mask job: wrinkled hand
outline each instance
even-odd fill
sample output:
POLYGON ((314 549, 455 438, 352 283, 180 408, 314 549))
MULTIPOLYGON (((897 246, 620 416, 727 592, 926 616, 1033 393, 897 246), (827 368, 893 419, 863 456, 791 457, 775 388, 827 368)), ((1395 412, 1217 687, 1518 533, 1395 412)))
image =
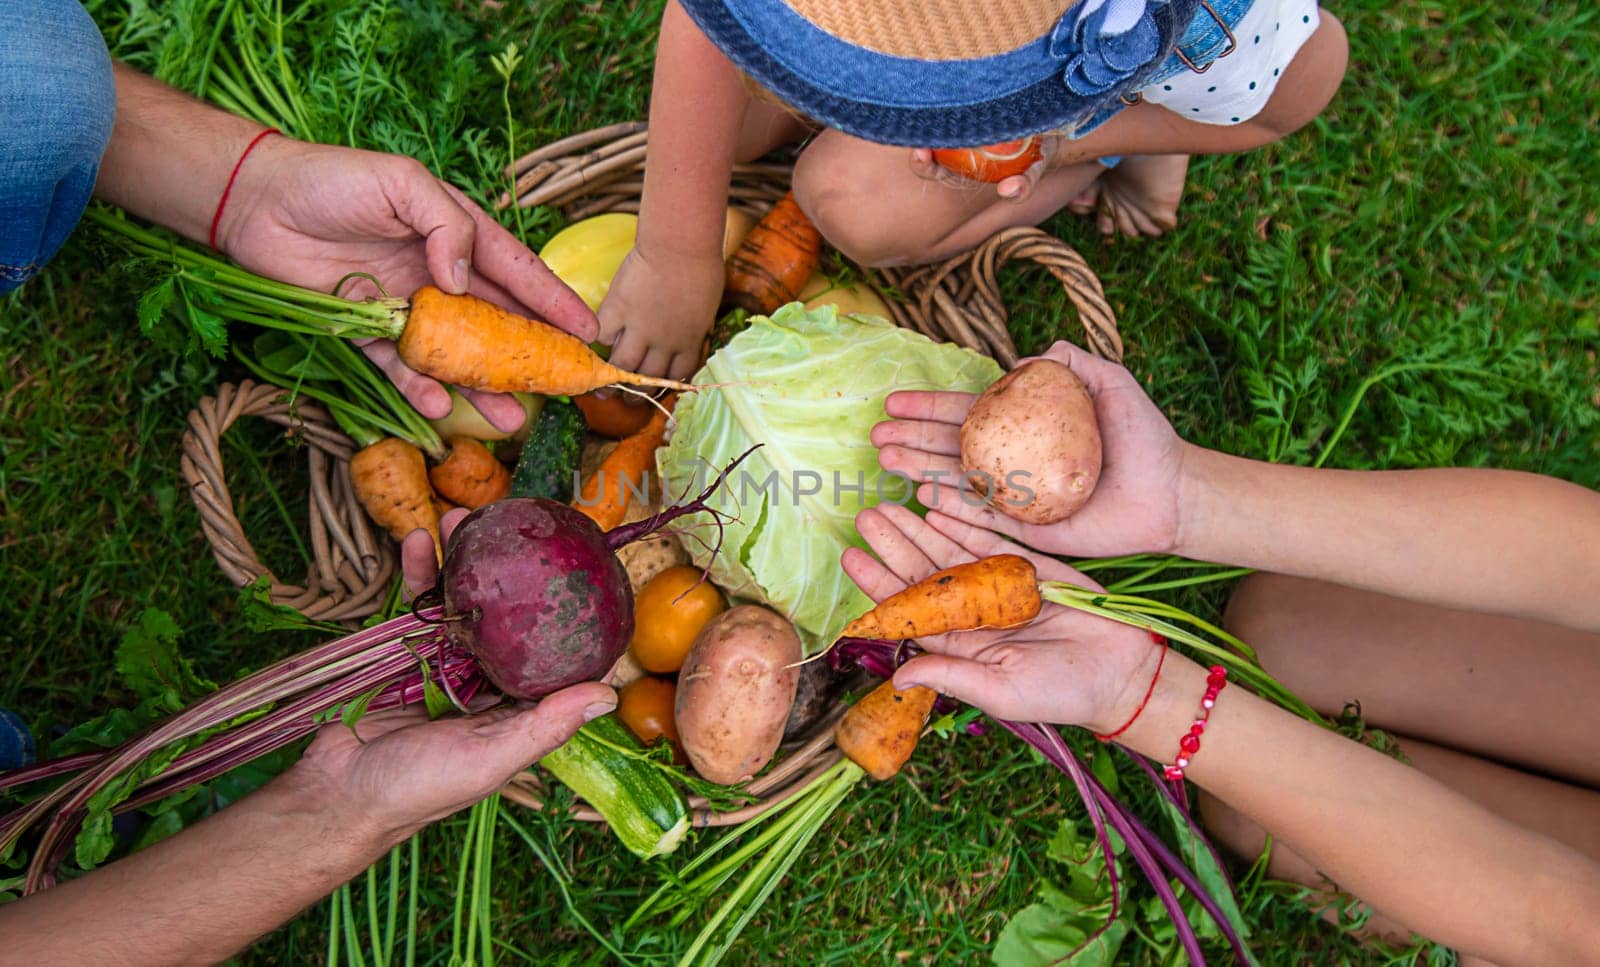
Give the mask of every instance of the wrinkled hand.
MULTIPOLYGON (((1018 203, 1029 198, 1040 180, 1053 166, 1052 161, 1059 138, 1052 136, 1038 136, 1042 157, 1021 174, 1010 176, 994 183, 992 187, 1000 200, 1018 203)), ((987 183, 972 180, 938 163, 935 159, 931 148, 913 148, 910 155, 910 167, 918 177, 963 190, 988 187, 987 183)))
MULTIPOLYGON (((350 272, 366 272, 378 278, 392 295, 407 295, 429 282, 452 294, 469 292, 523 314, 530 314, 589 341, 598 327, 590 310, 526 247, 456 188, 443 182, 410 158, 271 137, 262 142, 241 169, 218 229, 218 246, 244 268, 272 278, 328 293, 350 272)), ((375 341, 363 347, 424 417, 437 418, 449 413, 450 402, 443 385, 404 366, 389 341, 375 341)), ((508 395, 465 392, 495 427, 509 431, 519 427, 526 417, 517 401, 508 395)), ((378 294, 370 282, 353 278, 340 293, 357 299, 378 294)))
POLYGON ((469 716, 451 716, 431 721, 420 706, 369 713, 358 722, 354 733, 340 721, 324 726, 291 772, 292 780, 306 784, 328 802, 359 810, 358 820, 392 838, 403 838, 421 827, 479 801, 504 785, 511 777, 565 742, 587 720, 610 711, 617 701, 612 689, 600 683, 584 683, 553 693, 531 707, 504 706, 469 716))
MULTIPOLYGON (((977 707, 1000 719, 1082 725, 1101 733, 1117 728, 1141 699, 1159 652, 1146 632, 1047 602, 1035 620, 1018 629, 962 632, 917 640, 926 653, 905 663, 893 677, 897 688, 920 684, 977 707)), ((881 561, 853 547, 841 559, 847 575, 876 602, 940 569, 985 556, 1016 553, 1033 561, 1042 580, 1059 580, 1097 589, 1091 580, 1056 560, 1024 550, 995 534, 931 511, 925 521, 906 508, 886 503, 857 515, 858 530, 881 561)))
POLYGON ((1101 359, 1064 341, 1056 343, 1043 357, 1067 364, 1084 381, 1094 401, 1103 444, 1102 475, 1090 500, 1067 520, 1051 525, 1023 524, 987 506, 972 493, 938 481, 960 481, 960 427, 976 397, 968 393, 898 391, 886 399, 885 410, 894 420, 876 425, 871 436, 883 468, 926 483, 918 489, 918 501, 962 521, 1010 536, 1029 546, 1051 553, 1090 556, 1170 551, 1178 542, 1181 473, 1186 446, 1135 379, 1123 366, 1101 359))
POLYGON ((637 247, 625 257, 599 310, 600 341, 613 347, 608 361, 624 370, 682 380, 689 378, 700 365, 705 336, 714 322, 725 283, 725 268, 719 253, 703 258, 667 252, 646 253, 637 247))
MULTIPOLYGON (((401 544, 401 570, 408 598, 415 597, 433 586, 439 573, 432 536, 424 529, 418 528, 407 535, 401 544)), ((465 508, 457 507, 447 512, 440 520, 441 546, 448 547, 450 538, 455 529, 470 512, 465 508)))

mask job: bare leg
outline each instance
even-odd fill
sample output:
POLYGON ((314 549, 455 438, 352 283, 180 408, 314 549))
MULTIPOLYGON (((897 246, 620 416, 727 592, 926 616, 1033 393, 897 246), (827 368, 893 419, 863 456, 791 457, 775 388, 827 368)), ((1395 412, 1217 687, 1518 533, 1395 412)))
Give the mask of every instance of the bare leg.
POLYGON ((781 146, 802 141, 817 131, 817 127, 804 118, 783 107, 753 98, 745 114, 735 155, 737 161, 743 163, 753 161, 781 146))
POLYGON ((1096 161, 1072 165, 1048 172, 1024 201, 1001 200, 989 184, 964 188, 924 179, 912 172, 908 148, 878 145, 828 129, 817 136, 801 155, 794 172, 794 187, 798 203, 832 245, 860 264, 877 266, 912 264, 939 260, 972 248, 1002 228, 1036 224, 1062 208, 1105 170, 1096 161))
POLYGON ((1229 603, 1227 621, 1239 637, 1257 647, 1265 667, 1318 709, 1336 713, 1346 702, 1359 701, 1368 723, 1389 731, 1600 788, 1600 758, 1594 754, 1594 737, 1600 730, 1600 636, 1517 619, 1441 609, 1323 583, 1274 575, 1258 575, 1243 582, 1229 603))
POLYGON ((1088 188, 1070 201, 1066 207, 1076 214, 1096 217, 1099 230, 1103 235, 1158 236, 1176 226, 1178 207, 1183 195, 1189 159, 1188 155, 1136 155, 1124 157, 1115 167, 1108 169, 1088 188))
MULTIPOLYGON (((1265 667, 1323 713, 1337 713, 1346 701, 1360 700, 1368 723, 1401 735, 1401 749, 1418 769, 1504 816, 1600 860, 1600 792, 1593 789, 1600 766, 1583 751, 1583 740, 1594 731, 1597 716, 1580 698, 1591 694, 1600 675, 1600 637, 1525 621, 1446 611, 1328 584, 1263 574, 1245 581, 1229 602, 1229 628, 1258 649, 1265 667), (1491 761, 1490 756, 1572 776, 1576 783, 1564 782, 1491 761), (1456 750, 1409 736, 1420 733, 1452 742, 1456 750)), ((1231 850, 1242 856, 1260 855, 1267 832, 1218 799, 1201 794, 1201 811, 1208 829, 1231 850)), ((1316 887, 1330 887, 1329 881, 1286 842, 1274 842, 1269 876, 1316 887)), ((1372 933, 1400 943, 1410 938, 1410 929, 1377 913, 1367 927, 1372 933)), ((1404 849, 1404 844, 1376 844, 1376 848, 1404 849)))

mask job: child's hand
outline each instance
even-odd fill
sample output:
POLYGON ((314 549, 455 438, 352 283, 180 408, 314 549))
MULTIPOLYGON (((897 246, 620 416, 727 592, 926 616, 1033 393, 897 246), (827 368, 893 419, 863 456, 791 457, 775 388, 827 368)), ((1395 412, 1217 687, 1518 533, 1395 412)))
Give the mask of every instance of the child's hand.
POLYGON ((718 252, 705 257, 687 256, 677 252, 645 251, 636 247, 624 260, 599 311, 600 341, 613 346, 609 362, 625 370, 682 380, 690 377, 700 364, 705 336, 714 322, 725 279, 725 268, 718 252))
POLYGON ((1103 470, 1092 499, 1068 519, 1053 525, 1023 524, 988 507, 976 494, 938 481, 960 481, 960 426, 976 397, 960 393, 901 391, 887 397, 885 411, 897 419, 874 426, 871 437, 883 468, 926 482, 918 491, 919 501, 956 519, 1015 538, 1028 546, 1052 553, 1087 556, 1171 551, 1179 537, 1180 478, 1187 447, 1130 373, 1123 366, 1101 359, 1064 341, 1057 343, 1043 356, 1067 364, 1083 380, 1093 398, 1103 443, 1103 470))
MULTIPOLYGON (((1110 732, 1127 719, 1141 699, 1159 652, 1146 632, 1047 602, 1036 619, 1018 630, 960 632, 917 641, 928 654, 911 659, 893 677, 898 688, 920 684, 980 708, 999 719, 1081 725, 1099 732, 1110 732)), ((903 506, 884 504, 856 516, 857 529, 882 562, 857 549, 847 549, 841 560, 846 573, 876 602, 940 569, 983 556, 1016 554, 1032 559, 1042 580, 1060 580, 1096 589, 1093 581, 1056 560, 1026 551, 991 532, 976 529, 932 511, 925 522, 903 506)))
MULTIPOLYGON (((1038 136, 1042 156, 1024 172, 993 183, 993 188, 1000 199, 1012 202, 1020 202, 1027 199, 1044 175, 1053 167, 1051 161, 1058 138, 1051 136, 1038 136)), ((911 152, 910 165, 916 176, 955 188, 968 191, 985 187, 985 182, 971 180, 935 161, 932 148, 913 148, 911 152)))

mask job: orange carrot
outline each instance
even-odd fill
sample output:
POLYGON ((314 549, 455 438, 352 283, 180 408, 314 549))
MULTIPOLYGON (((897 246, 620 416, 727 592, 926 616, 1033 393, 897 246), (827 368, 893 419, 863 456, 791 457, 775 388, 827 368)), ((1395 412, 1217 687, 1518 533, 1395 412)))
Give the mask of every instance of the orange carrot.
POLYGON ((424 457, 415 445, 397 438, 386 438, 357 452, 352 458, 349 465, 354 492, 370 516, 397 540, 401 540, 412 531, 419 528, 428 530, 432 534, 437 551, 440 545, 439 516, 424 457))
POLYGON ((581 412, 589 429, 599 435, 619 439, 626 437, 638 431, 649 421, 652 411, 648 405, 636 405, 628 403, 621 394, 601 397, 592 392, 573 397, 573 402, 581 412))
POLYGON ((610 530, 621 524, 633 494, 647 492, 648 474, 654 464, 654 453, 664 442, 668 414, 675 400, 673 395, 662 401, 663 410, 656 410, 644 427, 618 444, 583 485, 574 506, 597 523, 604 530, 610 530))
POLYGON ((791 191, 777 202, 749 232, 727 263, 725 302, 752 313, 767 314, 796 299, 817 268, 821 254, 821 235, 801 211, 791 191))
POLYGON ((447 457, 429 469, 428 476, 436 493, 442 498, 456 505, 474 509, 503 498, 510 492, 511 473, 482 442, 467 436, 456 436, 447 441, 450 447, 447 457))
POLYGON ((1009 628, 1025 624, 1038 614, 1042 605, 1034 564, 1016 555, 997 555, 944 569, 889 597, 845 628, 841 636, 898 640, 923 637, 955 631, 985 628, 1009 628))
POLYGON ((540 321, 527 319, 472 295, 450 295, 429 284, 414 292, 405 325, 396 343, 401 357, 409 366, 439 380, 470 388, 499 392, 523 391, 552 395, 575 395, 618 383, 693 390, 689 384, 627 372, 607 363, 576 337, 540 321))
POLYGON ((1014 175, 1022 174, 1042 157, 1042 150, 1037 137, 1019 139, 976 148, 935 149, 932 156, 938 164, 972 180, 989 183, 996 183, 1014 175))
POLYGON ((874 778, 883 781, 897 774, 913 753, 938 694, 925 686, 916 685, 898 691, 891 680, 886 680, 850 707, 836 727, 835 740, 840 751, 874 778))

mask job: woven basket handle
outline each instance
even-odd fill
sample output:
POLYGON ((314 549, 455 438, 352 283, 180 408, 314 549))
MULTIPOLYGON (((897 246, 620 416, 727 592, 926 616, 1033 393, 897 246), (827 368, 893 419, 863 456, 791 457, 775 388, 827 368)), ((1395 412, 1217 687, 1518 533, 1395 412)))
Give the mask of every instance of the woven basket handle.
POLYGON ((201 518, 202 530, 220 567, 234 585, 243 586, 268 577, 272 600, 320 621, 354 621, 376 612, 387 593, 396 567, 395 552, 387 536, 375 533, 351 488, 348 462, 355 448, 319 405, 305 400, 291 406, 280 388, 248 381, 220 386, 215 396, 204 398, 188 416, 189 428, 182 441, 181 473, 201 518), (309 456, 309 510, 313 566, 302 585, 283 584, 260 560, 237 517, 226 481, 220 445, 222 435, 243 415, 264 418, 287 428, 287 433, 304 442, 309 456))

